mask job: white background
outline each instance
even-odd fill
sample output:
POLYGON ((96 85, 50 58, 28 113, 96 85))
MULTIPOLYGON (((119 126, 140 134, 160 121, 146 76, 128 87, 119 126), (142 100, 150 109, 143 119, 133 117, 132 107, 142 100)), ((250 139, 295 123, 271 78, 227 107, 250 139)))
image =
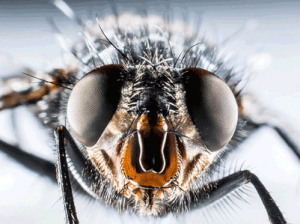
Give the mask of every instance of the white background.
MULTIPOLYGON (((247 86, 247 90, 254 92, 266 105, 282 113, 282 120, 289 120, 299 132, 300 112, 300 90, 299 86, 300 62, 300 21, 299 14, 300 4, 295 2, 275 2, 253 3, 238 1, 223 2, 214 1, 210 3, 202 2, 193 3, 165 2, 153 2, 143 3, 152 11, 161 14, 171 11, 184 14, 191 11, 203 18, 201 32, 205 32, 213 43, 219 43, 233 34, 242 27, 246 28, 231 39, 226 47, 227 54, 233 54, 237 61, 242 61, 247 65, 254 60, 253 69, 255 76, 247 86)), ((0 3, 0 76, 8 75, 21 70, 25 65, 38 70, 43 70, 62 63, 60 57, 62 51, 55 41, 52 31, 45 18, 54 18, 63 33, 72 39, 76 39, 76 26, 66 18, 52 5, 47 2, 40 2, 29 1, 13 3, 6 1, 0 3)), ((255 134, 231 157, 234 162, 241 164, 245 161, 244 167, 249 168, 259 177, 280 207, 289 223, 300 223, 300 166, 299 161, 274 131, 265 128, 255 134)), ((4 155, 0 153, 0 223, 63 223, 63 209, 61 200, 55 203, 60 198, 57 186, 46 179, 30 172, 15 163, 4 155)), ((141 220, 137 217, 129 214, 121 215, 113 210, 86 200, 76 194, 76 203, 81 223, 133 223, 137 222, 154 223, 195 223, 202 218, 201 211, 195 211, 179 217, 169 216, 162 219, 145 219, 141 220)), ((37 126, 36 121, 25 112, 24 108, 19 108, 16 113, 22 147, 31 150, 53 160, 55 156, 47 144, 50 140, 37 126)), ((231 221, 221 220, 215 210, 209 210, 213 217, 212 223, 269 223, 264 207, 253 189, 252 198, 245 196, 250 205, 242 202, 236 201, 241 209, 233 206, 236 214, 229 209, 231 221)), ((91 18, 95 20, 95 14, 110 13, 107 2, 87 2, 83 3, 69 2, 75 11, 85 19, 91 18)), ((4 110, 0 115, 0 138, 11 142, 15 142, 15 137, 12 133, 10 117, 10 112, 4 110)), ((120 10, 132 9, 132 4, 123 4, 119 3, 120 10)), ((140 9, 143 4, 134 4, 135 9, 140 9)))

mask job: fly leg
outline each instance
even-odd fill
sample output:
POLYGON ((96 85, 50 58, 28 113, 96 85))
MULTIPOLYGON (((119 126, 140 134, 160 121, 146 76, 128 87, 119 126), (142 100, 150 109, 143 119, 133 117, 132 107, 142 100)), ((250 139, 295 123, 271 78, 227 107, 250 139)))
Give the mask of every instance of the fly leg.
POLYGON ((110 199, 111 205, 119 205, 123 203, 126 204, 128 203, 127 199, 123 197, 121 193, 114 190, 111 186, 100 173, 91 161, 78 147, 73 138, 67 129, 63 126, 59 126, 54 133, 56 142, 57 158, 57 178, 60 186, 63 199, 64 203, 66 218, 68 224, 73 224, 78 223, 78 218, 76 217, 76 213, 72 190, 70 182, 70 177, 68 167, 73 167, 70 173, 73 178, 74 176, 75 184, 79 184, 81 192, 89 195, 96 199, 100 199, 100 196, 104 191, 107 197, 108 196, 107 192, 111 192, 110 199), (68 158, 68 161, 66 161, 66 154, 68 158))
POLYGON ((274 129, 285 142, 294 153, 295 153, 299 160, 300 160, 300 135, 297 136, 297 132, 291 127, 290 128, 287 124, 279 123, 277 125, 271 124, 265 124, 267 125, 274 129))
POLYGON ((266 126, 274 129, 285 142, 298 158, 300 161, 300 138, 299 129, 297 132, 291 123, 290 125, 286 120, 284 115, 281 115, 271 111, 263 106, 256 99, 249 95, 246 95, 243 100, 244 109, 243 114, 244 118, 249 121, 247 122, 261 127, 266 126))
MULTIPOLYGON (((0 110, 13 109, 18 106, 31 104, 34 106, 38 101, 43 100, 50 95, 58 93, 63 89, 71 89, 72 85, 74 85, 75 79, 72 72, 67 73, 67 72, 61 69, 56 69, 47 74, 45 78, 41 79, 37 77, 30 71, 20 76, 11 77, 3 80, 3 85, 1 86, 0 105, 0 110)), ((27 168, 38 174, 49 177, 52 181, 56 182, 55 168, 55 164, 32 154, 24 151, 16 145, 12 145, 0 140, 0 150, 13 159, 27 168)), ((65 177, 67 168, 64 154, 60 152, 58 160, 57 169, 62 171, 62 172, 58 172, 57 177, 63 184, 65 190, 64 193, 64 198, 68 202, 64 204, 68 206, 72 205, 70 198, 70 191, 67 186, 65 177)), ((76 212, 69 214, 72 216, 68 216, 68 223, 78 223, 76 212)), ((62 150, 63 141, 61 141, 58 150, 62 150)), ((66 179, 70 182, 69 175, 66 179)), ((75 207, 71 210, 75 212, 75 207)))
POLYGON ((49 161, 24 151, 19 148, 19 147, 11 145, 5 142, 0 140, 0 151, 1 151, 16 161, 20 164, 32 171, 41 175, 49 178, 54 182, 56 182, 55 171, 55 164, 49 161))
MULTIPOLYGON (((79 185, 80 192, 86 195, 89 195, 96 199, 100 199, 99 192, 103 191, 103 188, 107 189, 111 189, 110 185, 106 185, 101 188, 101 183, 105 182, 104 178, 94 166, 93 164, 80 150, 67 129, 63 126, 59 126, 54 133, 56 142, 57 158, 57 176, 58 182, 60 186, 65 209, 66 218, 67 224, 74 224, 79 223, 76 213, 75 207, 70 180, 70 176, 74 177, 75 185, 79 185), (68 167, 72 166, 71 172, 69 173, 68 167), (68 161, 66 160, 66 156, 68 157, 68 161)), ((114 195, 119 193, 115 192, 114 191, 114 195)))
MULTIPOLYGON (((7 109, 13 109, 20 105, 27 104, 31 104, 35 103, 40 100, 44 97, 61 88, 65 88, 62 86, 71 84, 74 78, 72 73, 68 73, 60 69, 56 69, 49 73, 50 81, 48 81, 41 79, 37 80, 32 71, 26 71, 23 75, 19 75, 7 78, 1 78, 2 82, 0 100, 0 111, 7 109), (32 83, 40 80, 40 83, 32 83)), ((38 174, 49 177, 51 180, 56 182, 55 173, 55 164, 49 161, 24 151, 16 145, 9 144, 1 140, 0 141, 0 150, 8 156, 27 168, 38 174)))
POLYGON ((271 196, 267 190, 261 182, 256 175, 247 170, 243 170, 245 171, 240 171, 232 174, 215 182, 209 184, 210 190, 205 189, 201 189, 198 193, 190 193, 190 197, 196 206, 194 208, 204 207, 220 199, 230 193, 236 190, 240 187, 250 182, 252 183, 260 197, 268 214, 270 222, 273 224, 283 224, 287 223, 282 214, 282 213, 271 196))
POLYGON ((66 223, 69 224, 75 224, 79 223, 77 216, 76 209, 73 196, 68 167, 67 161, 67 157, 65 147, 65 139, 64 130, 61 126, 55 132, 56 145, 57 161, 57 179, 60 186, 61 191, 63 200, 65 213, 66 217, 66 223))
POLYGON ((42 79, 37 77, 31 72, 23 73, 23 76, 11 77, 3 80, 4 84, 1 88, 0 103, 0 111, 5 109, 14 108, 20 105, 29 104, 33 104, 42 99, 46 96, 63 88, 70 89, 71 91, 70 85, 74 85, 75 78, 72 72, 67 73, 67 72, 61 69, 57 69, 52 71, 48 74, 42 79))
MULTIPOLYGON (((69 167, 72 167, 71 174, 75 182, 74 183, 75 185, 79 185, 79 189, 80 193, 91 196, 96 199, 100 199, 99 195, 99 191, 101 191, 101 182, 104 183, 105 179, 99 172, 92 162, 90 160, 87 155, 79 149, 73 138, 65 126, 59 126, 54 132, 56 144, 56 147, 59 147, 62 143, 68 157, 68 161, 67 162, 69 167)), ((105 187, 110 188, 110 185, 105 187)))

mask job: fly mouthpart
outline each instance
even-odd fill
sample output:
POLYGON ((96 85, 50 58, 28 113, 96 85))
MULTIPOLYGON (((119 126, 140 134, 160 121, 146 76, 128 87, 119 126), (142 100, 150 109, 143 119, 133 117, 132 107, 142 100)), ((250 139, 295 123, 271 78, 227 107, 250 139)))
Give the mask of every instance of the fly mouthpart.
POLYGON ((144 113, 139 116, 132 128, 137 131, 135 133, 126 139, 124 146, 124 152, 122 162, 124 174, 140 186, 143 186, 153 188, 160 188, 167 185, 177 174, 178 172, 179 157, 177 147, 177 143, 176 136, 172 133, 167 132, 173 128, 168 119, 161 114, 149 113, 144 113))
POLYGON ((146 186, 141 185, 138 183, 134 181, 127 176, 128 177, 126 177, 129 182, 134 186, 136 186, 136 188, 146 189, 153 190, 168 189, 174 187, 175 187, 177 186, 173 184, 173 178, 169 180, 166 184, 160 187, 156 187, 146 186))

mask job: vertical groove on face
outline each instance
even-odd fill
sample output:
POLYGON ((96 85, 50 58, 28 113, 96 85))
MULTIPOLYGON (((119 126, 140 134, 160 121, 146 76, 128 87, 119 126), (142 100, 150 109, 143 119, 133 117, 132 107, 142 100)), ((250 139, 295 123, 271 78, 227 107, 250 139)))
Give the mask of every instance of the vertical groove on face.
POLYGON ((144 114, 136 121, 137 125, 136 126, 137 132, 126 140, 124 148, 123 164, 123 168, 125 175, 135 182, 142 186, 155 187, 162 187, 174 177, 175 177, 178 171, 178 153, 176 139, 175 135, 172 133, 167 133, 171 128, 164 117, 161 115, 157 115, 157 117, 150 117, 146 114, 144 114))

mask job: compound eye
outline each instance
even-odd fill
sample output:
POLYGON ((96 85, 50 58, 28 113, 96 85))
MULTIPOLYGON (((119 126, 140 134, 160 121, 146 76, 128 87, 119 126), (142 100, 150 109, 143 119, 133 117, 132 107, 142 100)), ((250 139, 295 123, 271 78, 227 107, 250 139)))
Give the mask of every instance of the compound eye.
POLYGON ((85 146, 93 146, 97 142, 116 110, 121 97, 121 91, 123 83, 120 79, 123 71, 124 67, 120 65, 105 65, 90 72, 83 77, 74 87, 70 95, 67 106, 67 116, 70 126, 72 132, 80 143, 81 143, 85 146))
POLYGON ((236 129, 238 118, 238 108, 236 100, 231 90, 226 83, 214 74, 203 69, 197 68, 187 68, 183 70, 183 83, 186 93, 186 103, 188 111, 195 126, 197 128, 203 142, 210 151, 215 151, 224 147, 231 139, 236 129))

